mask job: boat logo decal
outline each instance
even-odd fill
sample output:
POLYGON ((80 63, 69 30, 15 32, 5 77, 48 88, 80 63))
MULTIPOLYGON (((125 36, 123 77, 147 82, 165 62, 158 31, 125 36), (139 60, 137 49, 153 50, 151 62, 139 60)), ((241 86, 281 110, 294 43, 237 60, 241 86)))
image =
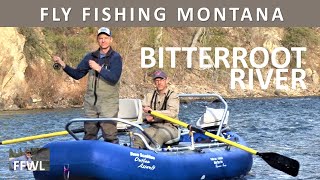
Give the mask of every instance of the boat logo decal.
POLYGON ((215 158, 210 158, 210 159, 214 164, 216 168, 226 167, 228 165, 224 164, 223 157, 213 157, 215 158))
POLYGON ((140 153, 130 152, 130 156, 134 157, 134 162, 137 162, 138 166, 136 167, 139 168, 153 171, 156 167, 154 164, 155 157, 151 155, 147 154, 140 153))

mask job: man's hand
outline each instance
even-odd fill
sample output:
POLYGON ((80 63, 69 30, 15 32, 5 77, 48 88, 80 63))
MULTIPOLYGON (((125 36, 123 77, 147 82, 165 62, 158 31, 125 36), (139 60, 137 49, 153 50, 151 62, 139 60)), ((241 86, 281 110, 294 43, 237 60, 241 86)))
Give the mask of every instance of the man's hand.
POLYGON ((53 56, 53 60, 56 64, 57 63, 61 65, 63 69, 66 67, 66 63, 59 57, 57 56, 53 56))
POLYGON ((150 122, 154 122, 154 117, 150 115, 147 115, 146 118, 147 121, 150 122))
POLYGON ((150 113, 148 112, 153 110, 149 107, 149 106, 145 106, 144 105, 143 110, 145 113, 150 113))
MULTIPOLYGON (((154 117, 149 114, 145 116, 147 117, 146 118, 147 122, 154 122, 154 117)), ((150 113, 148 112, 153 110, 148 106, 143 106, 143 111, 146 113, 150 113)))
POLYGON ((102 68, 100 65, 93 60, 89 60, 89 64, 90 68, 98 72, 100 72, 102 68))

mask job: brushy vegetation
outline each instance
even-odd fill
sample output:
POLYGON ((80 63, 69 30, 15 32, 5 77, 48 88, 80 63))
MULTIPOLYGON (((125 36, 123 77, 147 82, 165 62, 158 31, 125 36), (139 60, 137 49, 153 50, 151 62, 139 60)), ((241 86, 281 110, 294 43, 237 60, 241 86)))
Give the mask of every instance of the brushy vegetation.
MULTIPOLYGON (((230 40, 228 37, 228 34, 226 30, 222 28, 216 27, 208 27, 210 28, 206 28, 204 32, 201 36, 199 40, 199 44, 200 43, 202 47, 212 47, 212 51, 207 54, 212 58, 213 62, 214 61, 215 53, 214 48, 217 47, 224 47, 230 50, 235 46, 230 40)), ((217 82, 229 78, 229 71, 223 66, 222 66, 218 69, 216 69, 212 68, 213 72, 209 71, 202 72, 202 76, 206 78, 207 79, 211 79, 215 82, 217 82)))
POLYGON ((76 28, 60 27, 56 27, 54 28, 44 28, 43 31, 47 43, 49 44, 50 48, 53 52, 55 54, 59 56, 69 64, 74 66, 78 64, 83 57, 88 51, 88 47, 92 42, 91 38, 89 38, 91 34, 92 36, 93 30, 93 28, 82 28, 84 29, 76 28))
POLYGON ((226 31, 222 28, 212 27, 214 28, 206 28, 206 30, 203 34, 200 39, 200 43, 205 47, 225 47, 229 49, 233 46, 231 42, 229 41, 227 37, 228 35, 226 31))
POLYGON ((285 34, 283 39, 281 42, 283 46, 290 49, 292 47, 307 47, 320 44, 319 43, 319 37, 315 31, 311 28, 305 27, 292 27, 288 28, 285 28, 285 34))
MULTIPOLYGON (((24 54, 25 54, 27 60, 28 66, 25 72, 26 80, 30 88, 27 95, 14 99, 15 103, 21 108, 27 105, 23 102, 29 100, 31 95, 34 94, 38 95, 47 105, 57 100, 57 98, 61 98, 61 96, 58 92, 62 82, 63 84, 65 74, 64 74, 59 71, 54 71, 52 67, 53 63, 52 58, 54 55, 58 55, 70 65, 74 67, 78 64, 85 54, 86 52, 90 51, 90 46, 95 39, 91 37, 97 29, 93 28, 70 28, 66 27, 52 28, 47 27, 43 28, 34 28, 25 27, 21 28, 18 28, 19 33, 25 36, 24 54), (45 65, 40 61, 45 60, 45 65)), ((78 105, 82 103, 82 96, 83 92, 79 92, 80 95, 75 95, 69 104, 78 105)))
POLYGON ((88 46, 94 41, 89 37, 94 33, 94 28, 91 27, 87 28, 78 28, 62 27, 48 28, 50 27, 42 28, 34 28, 24 27, 18 29, 21 34, 25 36, 26 40, 25 44, 24 53, 27 59, 32 60, 37 60, 39 57, 45 59, 50 59, 54 55, 60 56, 65 60, 72 65, 76 65, 88 50, 88 46))
POLYGON ((18 27, 18 32, 23 35, 26 39, 24 47, 24 53, 26 57, 26 59, 30 60, 34 60, 38 58, 36 57, 46 58, 44 59, 51 57, 45 47, 45 40, 40 38, 40 36, 38 32, 37 32, 35 28, 25 27, 20 27, 19 29, 18 27))
MULTIPOLYGON (((293 47, 305 47, 308 49, 312 48, 311 47, 319 45, 320 39, 320 38, 314 29, 307 27, 288 27, 290 28, 285 28, 285 34, 282 41, 281 42, 282 45, 287 48, 290 49, 293 47)), ((294 52, 292 55, 292 61, 294 62, 296 58, 296 54, 294 52)), ((304 53, 302 53, 302 57, 304 57, 307 55, 304 53)), ((295 63, 290 63, 290 66, 294 66, 295 63)))

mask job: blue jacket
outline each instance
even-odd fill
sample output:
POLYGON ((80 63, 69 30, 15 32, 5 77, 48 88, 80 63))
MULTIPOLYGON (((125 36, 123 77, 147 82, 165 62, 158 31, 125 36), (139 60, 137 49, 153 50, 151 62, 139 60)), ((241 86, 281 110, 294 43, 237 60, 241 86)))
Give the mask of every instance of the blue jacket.
POLYGON ((99 74, 102 78, 112 84, 116 84, 119 80, 121 76, 122 70, 122 60, 121 56, 110 47, 110 49, 107 54, 106 57, 110 57, 106 59, 104 58, 100 58, 100 54, 99 50, 87 54, 79 64, 76 69, 74 69, 67 65, 64 69, 65 72, 72 77, 77 80, 78 80, 85 76, 91 69, 89 66, 89 60, 95 60, 99 65, 103 67, 100 73, 99 74))

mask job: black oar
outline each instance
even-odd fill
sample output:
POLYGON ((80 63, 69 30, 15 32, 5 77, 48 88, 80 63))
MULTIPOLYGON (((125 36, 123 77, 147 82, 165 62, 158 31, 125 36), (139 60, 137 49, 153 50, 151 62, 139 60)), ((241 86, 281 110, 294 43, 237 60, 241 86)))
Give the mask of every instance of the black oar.
POLYGON ((285 156, 281 155, 277 153, 271 152, 267 152, 263 153, 257 152, 256 156, 257 155, 260 156, 266 162, 271 166, 274 168, 284 172, 292 176, 296 176, 298 175, 299 167, 299 163, 298 161, 285 156))
POLYGON ((279 170, 284 172, 292 176, 297 176, 299 171, 299 163, 298 161, 282 155, 276 153, 270 152, 261 153, 253 149, 229 140, 219 136, 197 127, 192 126, 189 124, 180 121, 162 114, 155 111, 149 111, 150 114, 157 117, 168 121, 172 123, 177 124, 181 126, 189 129, 189 130, 204 134, 205 135, 212 138, 216 139, 219 141, 238 148, 248 152, 254 155, 258 155, 272 167, 279 170))
MULTIPOLYGON (((31 136, 20 138, 8 140, 0 141, 0 145, 3 145, 16 143, 32 140, 46 138, 57 136, 66 135, 69 133, 66 131, 58 131, 60 132, 55 132, 51 133, 43 134, 32 136, 31 136)), ((82 128, 78 129, 76 129, 72 130, 73 133, 77 133, 84 132, 84 129, 82 128)))

